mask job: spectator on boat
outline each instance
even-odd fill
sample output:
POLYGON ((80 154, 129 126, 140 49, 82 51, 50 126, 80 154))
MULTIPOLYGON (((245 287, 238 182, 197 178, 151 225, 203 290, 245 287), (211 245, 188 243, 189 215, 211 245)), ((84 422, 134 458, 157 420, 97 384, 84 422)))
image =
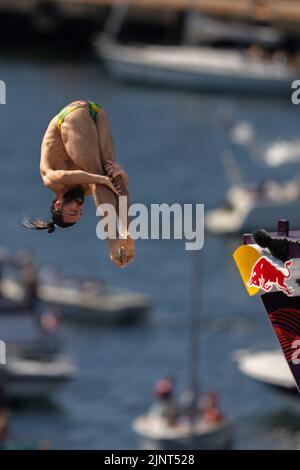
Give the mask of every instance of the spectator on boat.
POLYGON ((149 417, 154 418, 162 419, 170 426, 175 425, 176 421, 177 412, 173 396, 173 380, 169 378, 165 378, 158 381, 154 389, 155 398, 155 402, 151 407, 149 411, 149 417))
POLYGON ((204 395, 200 401, 200 408, 202 419, 207 423, 212 424, 216 424, 222 422, 224 418, 219 403, 219 398, 217 393, 213 392, 209 392, 204 395))

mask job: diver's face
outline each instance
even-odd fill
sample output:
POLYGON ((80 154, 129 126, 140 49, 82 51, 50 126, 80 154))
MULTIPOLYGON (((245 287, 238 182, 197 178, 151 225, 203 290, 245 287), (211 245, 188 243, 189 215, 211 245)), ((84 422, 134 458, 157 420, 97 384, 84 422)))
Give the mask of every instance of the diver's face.
POLYGON ((83 213, 83 202, 71 201, 62 205, 61 214, 62 212, 63 221, 66 223, 75 223, 79 221, 80 220, 83 213))
POLYGON ((64 223, 75 223, 79 221, 83 213, 84 193, 82 189, 78 187, 79 188, 74 188, 65 193, 62 199, 55 202, 55 208, 60 210, 64 223))

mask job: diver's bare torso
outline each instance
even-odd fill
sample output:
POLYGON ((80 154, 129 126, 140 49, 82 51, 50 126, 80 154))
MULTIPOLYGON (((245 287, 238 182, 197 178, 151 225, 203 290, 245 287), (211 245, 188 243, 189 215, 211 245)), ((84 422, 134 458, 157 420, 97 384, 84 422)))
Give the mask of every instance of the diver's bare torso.
MULTIPOLYGON (((72 171, 77 170, 86 170, 84 162, 80 168, 75 164, 66 151, 65 146, 62 139, 61 132, 57 125, 58 119, 56 115, 51 121, 47 129, 42 142, 41 151, 40 172, 45 186, 56 194, 63 193, 75 185, 74 184, 68 185, 60 183, 53 183, 46 177, 49 170, 57 171, 60 170, 72 171)), ((91 190, 89 184, 84 184, 80 184, 86 196, 91 194, 91 190)))

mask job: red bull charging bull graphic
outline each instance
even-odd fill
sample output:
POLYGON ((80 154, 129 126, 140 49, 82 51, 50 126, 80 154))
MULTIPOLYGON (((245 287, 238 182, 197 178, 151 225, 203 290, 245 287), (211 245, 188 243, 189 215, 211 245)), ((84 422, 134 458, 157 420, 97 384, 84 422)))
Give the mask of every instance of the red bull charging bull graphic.
POLYGON ((269 292, 272 288, 274 286, 279 290, 290 296, 293 294, 292 289, 285 284, 286 280, 291 278, 291 272, 290 268, 292 264, 291 260, 284 262, 283 268, 279 268, 274 264, 266 257, 262 255, 258 260, 253 267, 250 278, 247 283, 249 287, 254 286, 260 288, 266 292, 269 292))

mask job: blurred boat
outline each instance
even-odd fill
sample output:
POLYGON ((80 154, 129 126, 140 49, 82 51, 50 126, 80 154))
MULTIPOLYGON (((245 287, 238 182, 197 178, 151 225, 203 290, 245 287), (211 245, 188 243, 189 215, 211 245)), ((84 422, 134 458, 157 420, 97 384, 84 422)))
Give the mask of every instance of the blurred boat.
POLYGON ((245 375, 271 389, 277 392, 285 405, 290 408, 292 412, 298 416, 300 415, 300 410, 299 393, 290 369, 281 351, 279 350, 274 350, 272 351, 259 351, 255 352, 247 351, 237 351, 235 358, 237 362, 239 370, 245 375))
POLYGON ((253 57, 237 50, 218 49, 211 47, 193 46, 122 45, 110 40, 104 40, 102 34, 94 45, 112 77, 122 80, 154 85, 162 85, 210 91, 217 91, 234 93, 277 94, 289 94, 292 81, 296 79, 297 74, 283 61, 269 60, 257 57, 253 57))
POLYGON ((207 43, 226 42, 241 45, 247 45, 258 44, 267 47, 278 48, 283 47, 286 41, 286 37, 281 29, 268 25, 268 26, 234 21, 221 21, 198 12, 191 11, 185 15, 185 41, 201 44, 207 43))
POLYGON ((5 342, 8 353, 32 359, 48 358, 61 352, 62 345, 58 329, 58 322, 56 314, 50 311, 42 312, 36 312, 29 310, 25 311, 19 311, 12 314, 10 311, 6 312, 1 312, 0 317, 0 339, 5 342))
POLYGON ((272 351, 258 351, 254 352, 248 351, 238 351, 235 356, 240 371, 249 377, 267 386, 289 395, 295 395, 299 401, 299 394, 293 377, 289 367, 281 351, 279 350, 274 350, 272 351))
POLYGON ((222 24, 194 11, 192 3, 185 15, 182 34, 182 43, 178 45, 165 45, 123 44, 118 38, 129 11, 130 2, 126 1, 113 5, 102 31, 93 42, 95 48, 98 54, 104 62, 111 76, 121 80, 139 82, 144 84, 181 87, 191 89, 237 93, 290 94, 291 82, 298 77, 296 72, 288 63, 288 57, 278 49, 285 39, 283 35, 275 28, 233 23, 229 25, 222 24), (230 40, 251 45, 247 52, 242 52, 235 47, 219 49, 210 45, 198 45, 215 40, 230 40), (266 58, 263 47, 268 45, 276 46, 277 50, 271 58, 266 58))
POLYGON ((300 139, 294 140, 276 140, 270 144, 264 149, 263 156, 266 163, 270 166, 275 167, 290 163, 300 163, 300 139))
MULTIPOLYGON (((38 282, 37 295, 40 300, 48 304, 57 306, 62 315, 62 319, 66 320, 71 319, 81 321, 92 321, 102 323, 129 323, 138 322, 144 320, 149 311, 152 303, 148 295, 110 287, 105 284, 98 281, 85 282, 80 280, 66 278, 62 279, 58 278, 55 282, 38 282)), ((4 296, 20 303, 25 294, 25 290, 22 284, 15 278, 4 278, 2 281, 2 292, 4 296)))
POLYGON ((225 170, 225 174, 229 184, 229 188, 223 202, 220 206, 206 212, 206 229, 210 232, 219 235, 254 231, 259 225, 272 229, 274 219, 281 217, 293 218, 298 211, 298 206, 300 202, 300 178, 298 174, 285 184, 273 179, 268 179, 261 184, 248 184, 243 182, 239 165, 232 149, 232 145, 244 147, 256 165, 263 162, 269 166, 276 167, 286 164, 300 162, 300 140, 282 140, 277 139, 270 143, 260 142, 257 137, 254 127, 248 121, 237 120, 231 107, 226 106, 219 109, 219 116, 229 142, 229 148, 221 153, 221 160, 225 170))
POLYGON ((40 397, 46 397, 57 388, 73 379, 76 371, 75 367, 71 362, 61 351, 61 344, 57 330, 57 320, 55 315, 50 312, 43 313, 28 311, 21 311, 13 313, 9 312, 0 314, 0 336, 5 345, 6 364, 0 365, 0 387, 1 395, 7 399, 26 399, 40 397))
POLYGON ((257 137, 254 127, 248 122, 243 120, 239 121, 235 120, 232 109, 227 107, 224 109, 220 109, 219 114, 228 138, 232 144, 246 148, 249 152, 250 157, 264 161, 269 166, 274 167, 278 167, 282 165, 300 162, 300 139, 291 139, 277 138, 269 143, 260 142, 257 137))
POLYGON ((69 359, 62 355, 55 355, 51 357, 38 359, 31 359, 8 355, 7 363, 0 367, 0 387, 2 395, 5 399, 12 400, 18 400, 42 398, 46 398, 59 387, 66 384, 74 378, 76 370, 74 366, 69 359))
POLYGON ((232 185, 227 192, 225 201, 219 207, 207 211, 205 218, 205 227, 207 231, 217 235, 222 235, 246 232, 251 232, 258 227, 263 226, 266 230, 271 229, 273 225, 273 221, 281 215, 288 219, 293 219, 299 210, 300 200, 300 183, 298 179, 293 179, 292 181, 282 184, 273 180, 267 181, 262 186, 241 184, 232 185))
POLYGON ((176 426, 167 426, 160 420, 156 420, 146 415, 138 418, 133 422, 133 428, 140 438, 141 448, 147 450, 194 450, 203 449, 207 450, 224 449, 229 449, 232 441, 232 430, 227 423, 213 425, 205 423, 201 420, 193 425, 192 427, 188 424, 183 424, 176 426))

